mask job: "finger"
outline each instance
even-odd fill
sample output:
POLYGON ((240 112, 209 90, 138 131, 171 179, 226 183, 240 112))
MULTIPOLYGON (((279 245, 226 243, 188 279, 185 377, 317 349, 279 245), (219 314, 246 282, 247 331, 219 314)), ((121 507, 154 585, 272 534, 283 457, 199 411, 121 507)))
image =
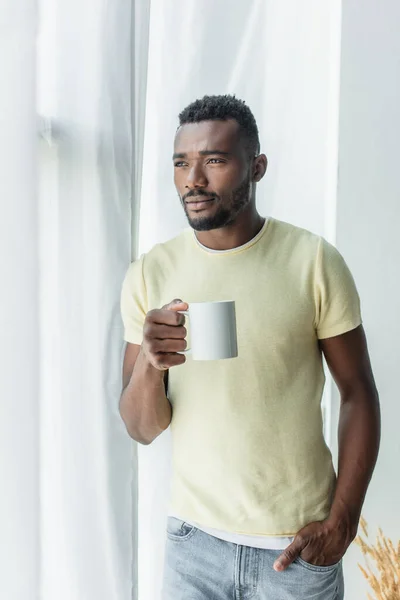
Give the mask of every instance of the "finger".
MULTIPOLYGON (((184 315, 181 314, 171 309, 155 309, 147 313, 146 317, 146 321, 145 325, 149 323, 158 323, 156 324, 175 326, 183 325, 185 321, 184 315)), ((181 306, 180 304, 175 306, 181 306)))
POLYGON ((158 368, 166 370, 172 367, 181 365, 186 362, 186 357, 184 354, 174 353, 159 353, 155 355, 155 361, 158 368))
POLYGON ((187 346, 186 339, 167 339, 163 340, 157 339, 153 339, 151 345, 151 351, 154 353, 172 353, 181 352, 185 350, 187 346))
POLYGON ((300 537, 296 536, 292 543, 286 548, 274 563, 273 568, 277 571, 283 571, 298 557, 305 546, 306 545, 300 537))
POLYGON ((152 323, 147 326, 145 333, 145 337, 150 341, 152 339, 182 339, 186 338, 187 334, 187 329, 183 326, 175 326, 163 325, 155 323, 152 323))
POLYGON ((176 310, 174 311, 181 310, 187 310, 188 308, 188 304, 184 302, 180 299, 174 299, 174 300, 167 304, 162 307, 163 309, 168 310, 176 310))

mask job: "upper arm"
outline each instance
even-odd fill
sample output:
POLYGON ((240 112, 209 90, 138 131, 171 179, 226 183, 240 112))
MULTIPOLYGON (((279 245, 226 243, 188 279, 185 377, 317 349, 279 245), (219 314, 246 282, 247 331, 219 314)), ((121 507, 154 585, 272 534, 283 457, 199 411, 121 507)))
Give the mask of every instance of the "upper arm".
POLYGON ((125 275, 121 290, 120 302, 121 314, 124 327, 124 340, 127 342, 124 356, 122 374, 122 390, 126 388, 131 378, 135 364, 140 352, 143 335, 143 326, 147 310, 146 301, 147 296, 143 276, 143 257, 131 263, 125 275))
POLYGON ((320 347, 325 357, 329 368, 342 396, 345 396, 349 394, 360 386, 376 394, 376 389, 369 356, 366 338, 363 326, 361 325, 354 329, 343 334, 337 336, 319 340, 320 347))
MULTIPOLYGON (((127 386, 131 378, 134 368, 137 359, 141 349, 141 345, 130 343, 128 342, 126 346, 123 363, 122 376, 123 391, 127 386)), ((166 392, 167 394, 168 376, 168 369, 164 376, 164 381, 166 392)))
POLYGON ((141 347, 140 345, 134 344, 127 342, 126 346, 123 363, 123 370, 122 374, 123 388, 124 390, 126 388, 129 382, 132 375, 135 364, 140 351, 141 347))

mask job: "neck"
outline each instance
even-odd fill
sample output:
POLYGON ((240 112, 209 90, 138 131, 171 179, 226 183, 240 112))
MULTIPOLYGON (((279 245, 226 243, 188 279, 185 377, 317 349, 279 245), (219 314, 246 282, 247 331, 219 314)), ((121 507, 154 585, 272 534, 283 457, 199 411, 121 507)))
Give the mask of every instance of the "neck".
POLYGON ((223 228, 207 231, 195 232, 196 237, 201 244, 210 249, 217 250, 229 250, 244 245, 258 234, 265 222, 265 218, 260 216, 254 207, 251 211, 241 213, 233 223, 223 228))

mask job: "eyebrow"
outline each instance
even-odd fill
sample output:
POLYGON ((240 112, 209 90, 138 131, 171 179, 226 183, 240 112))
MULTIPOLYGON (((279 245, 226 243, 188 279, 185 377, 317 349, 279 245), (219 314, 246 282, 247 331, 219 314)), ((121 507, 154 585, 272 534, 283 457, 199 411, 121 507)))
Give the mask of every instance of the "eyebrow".
MULTIPOLYGON (((199 151, 199 154, 202 156, 217 155, 226 156, 230 156, 233 154, 230 152, 219 150, 205 150, 203 151, 199 151)), ((174 153, 173 156, 173 160, 178 159, 183 159, 186 157, 186 153, 174 153)))

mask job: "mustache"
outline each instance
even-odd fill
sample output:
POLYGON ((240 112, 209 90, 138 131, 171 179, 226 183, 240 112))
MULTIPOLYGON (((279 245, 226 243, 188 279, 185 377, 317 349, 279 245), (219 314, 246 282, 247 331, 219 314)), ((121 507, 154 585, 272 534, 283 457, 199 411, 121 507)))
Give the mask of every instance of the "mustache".
POLYGON ((198 189, 200 190, 190 190, 189 192, 182 196, 182 201, 185 201, 186 199, 200 196, 204 196, 208 198, 213 197, 218 198, 218 195, 212 192, 205 192, 204 190, 198 189))

